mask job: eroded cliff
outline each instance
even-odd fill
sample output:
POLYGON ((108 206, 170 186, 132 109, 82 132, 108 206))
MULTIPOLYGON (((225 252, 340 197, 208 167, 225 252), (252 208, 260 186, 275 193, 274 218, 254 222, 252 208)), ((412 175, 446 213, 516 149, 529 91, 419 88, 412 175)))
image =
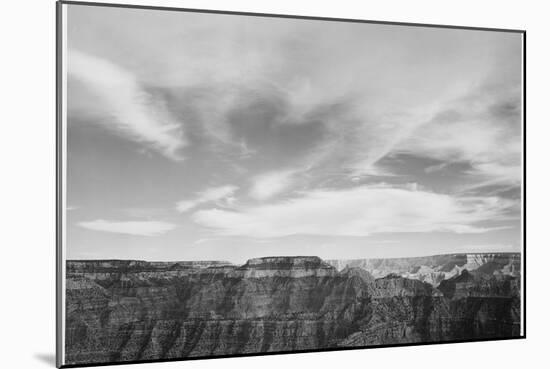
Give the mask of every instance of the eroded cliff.
POLYGON ((327 348, 345 346, 360 346, 412 342, 423 342, 519 336, 519 277, 511 275, 500 275, 481 270, 477 273, 462 272, 442 282, 439 289, 428 283, 394 274, 375 279, 366 269, 347 266, 340 271, 317 257, 270 257, 250 260, 240 267, 221 262, 187 263, 153 263, 134 261, 71 261, 67 263, 66 345, 67 363, 96 363, 117 361, 159 359, 327 348))
POLYGON ((346 267, 352 267, 364 269, 370 273, 376 278, 381 278, 389 274, 396 274, 409 279, 416 279, 438 286, 441 281, 449 279, 458 275, 464 270, 471 271, 477 270, 486 274, 505 275, 519 277, 521 270, 520 253, 464 253, 462 254, 449 254, 419 257, 399 258, 381 258, 337 260, 327 260, 326 262, 341 271, 346 267))

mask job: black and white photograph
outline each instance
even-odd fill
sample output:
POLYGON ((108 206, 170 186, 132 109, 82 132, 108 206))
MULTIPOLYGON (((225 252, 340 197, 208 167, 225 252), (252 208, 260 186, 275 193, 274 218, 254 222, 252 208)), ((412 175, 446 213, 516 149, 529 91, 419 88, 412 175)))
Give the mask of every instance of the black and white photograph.
POLYGON ((525 336, 524 240, 524 31, 472 28, 153 8, 72 4, 58 4, 59 107, 58 116, 59 184, 58 366, 76 366, 318 351, 521 338, 525 336))

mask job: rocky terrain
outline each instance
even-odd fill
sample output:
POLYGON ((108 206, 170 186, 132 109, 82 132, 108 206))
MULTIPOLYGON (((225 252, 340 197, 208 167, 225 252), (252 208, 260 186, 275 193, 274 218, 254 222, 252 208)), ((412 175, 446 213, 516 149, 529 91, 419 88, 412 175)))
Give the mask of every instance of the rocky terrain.
POLYGON ((117 260, 67 262, 66 304, 66 363, 70 364, 195 357, 404 343, 511 337, 520 335, 520 283, 518 254, 465 254, 404 259, 381 259, 366 261, 326 262, 317 257, 271 257, 252 259, 240 267, 226 262, 153 262, 117 260), (422 270, 449 274, 437 281, 418 277, 422 270))
POLYGON ((507 275, 519 277, 521 269, 520 253, 471 253, 467 254, 451 254, 422 257, 398 258, 386 258, 338 260, 326 260, 339 271, 347 267, 354 267, 366 270, 376 278, 380 278, 390 274, 396 274, 409 279, 417 279, 437 286, 442 281, 459 275, 463 270, 472 271, 482 267, 481 271, 486 274, 507 275))

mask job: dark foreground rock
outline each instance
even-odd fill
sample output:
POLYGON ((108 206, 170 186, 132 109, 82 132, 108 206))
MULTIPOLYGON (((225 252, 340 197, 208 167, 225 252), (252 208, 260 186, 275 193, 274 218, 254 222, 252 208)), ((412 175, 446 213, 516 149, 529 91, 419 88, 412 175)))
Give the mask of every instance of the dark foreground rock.
POLYGON ((90 363, 211 356, 421 342, 511 337, 520 335, 520 281, 518 275, 495 273, 495 267, 480 271, 463 269, 461 273, 442 281, 437 288, 429 283, 392 274, 376 279, 365 269, 346 266, 340 271, 317 257, 271 257, 250 260, 240 268, 224 262, 192 262, 152 263, 140 261, 67 261, 66 327, 66 364, 90 363))

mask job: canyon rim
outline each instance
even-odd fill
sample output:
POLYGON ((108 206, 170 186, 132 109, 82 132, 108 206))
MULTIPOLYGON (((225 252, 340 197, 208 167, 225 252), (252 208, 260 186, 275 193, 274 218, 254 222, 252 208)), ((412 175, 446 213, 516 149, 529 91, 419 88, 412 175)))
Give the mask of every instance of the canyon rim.
POLYGON ((462 254, 415 258, 324 261, 315 256, 272 257, 254 258, 239 266, 220 261, 182 262, 151 262, 126 260, 67 261, 67 326, 66 351, 68 364, 122 362, 299 351, 412 343, 425 343, 468 340, 513 338, 520 336, 520 255, 515 253, 502 254, 462 254))

